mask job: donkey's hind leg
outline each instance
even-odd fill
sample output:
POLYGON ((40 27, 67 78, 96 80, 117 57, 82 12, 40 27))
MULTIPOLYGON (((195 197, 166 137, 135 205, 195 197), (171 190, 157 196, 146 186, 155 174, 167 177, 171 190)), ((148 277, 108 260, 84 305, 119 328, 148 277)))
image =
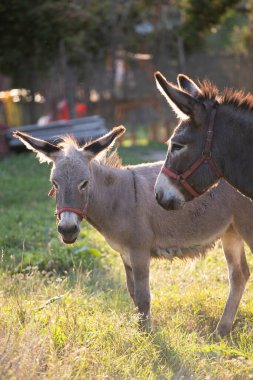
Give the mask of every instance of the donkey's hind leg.
POLYGON ((223 246, 224 253, 227 261, 228 268, 229 282, 230 288, 229 293, 225 307, 221 318, 216 329, 215 334, 220 336, 224 336, 228 334, 231 330, 233 322, 235 316, 242 296, 248 279, 250 275, 249 269, 247 263, 244 248, 244 244, 241 236, 236 232, 232 226, 231 226, 221 238, 223 246))

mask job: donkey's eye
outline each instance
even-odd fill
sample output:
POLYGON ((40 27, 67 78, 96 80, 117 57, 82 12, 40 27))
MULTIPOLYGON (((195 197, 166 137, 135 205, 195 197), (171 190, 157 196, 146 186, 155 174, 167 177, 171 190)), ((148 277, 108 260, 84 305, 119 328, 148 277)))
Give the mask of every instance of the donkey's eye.
POLYGON ((172 153, 180 150, 184 147, 184 145, 176 143, 172 143, 171 146, 171 151, 172 153))
POLYGON ((85 180, 82 182, 81 183, 79 186, 79 190, 81 191, 85 189, 88 184, 88 180, 85 180))
POLYGON ((52 181, 52 183, 56 190, 58 190, 59 186, 58 185, 55 181, 52 181))

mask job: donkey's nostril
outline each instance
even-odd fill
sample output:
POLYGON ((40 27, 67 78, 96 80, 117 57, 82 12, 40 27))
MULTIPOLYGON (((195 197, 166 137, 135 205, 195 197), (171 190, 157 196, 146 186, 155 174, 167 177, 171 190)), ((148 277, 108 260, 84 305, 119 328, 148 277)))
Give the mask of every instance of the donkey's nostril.
POLYGON ((59 224, 57 228, 59 233, 63 234, 64 232, 64 228, 59 224))
POLYGON ((73 234, 78 232, 78 230, 79 230, 77 225, 75 224, 74 226, 73 224, 72 231, 73 234))
POLYGON ((160 203, 162 199, 162 193, 160 192, 156 192, 155 194, 156 200, 159 204, 160 203))
POLYGON ((58 226, 58 232, 63 235, 64 234, 75 234, 77 233, 79 229, 77 225, 76 224, 67 226, 64 226, 60 224, 58 226))

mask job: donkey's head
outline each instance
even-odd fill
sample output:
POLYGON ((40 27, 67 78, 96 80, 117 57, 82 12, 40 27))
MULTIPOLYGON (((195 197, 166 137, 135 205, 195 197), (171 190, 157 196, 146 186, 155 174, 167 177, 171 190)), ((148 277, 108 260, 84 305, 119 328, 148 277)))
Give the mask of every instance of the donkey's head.
POLYGON ((71 244, 76 240, 80 230, 80 222, 86 215, 92 183, 92 174, 90 162, 101 152, 109 147, 114 141, 117 138, 125 132, 125 128, 121 126, 115 128, 107 134, 83 147, 78 147, 77 143, 72 139, 68 137, 63 139, 63 141, 57 145, 52 144, 46 141, 34 138, 24 133, 18 131, 14 132, 14 136, 20 139, 28 148, 36 153, 39 157, 41 162, 46 162, 53 163, 50 179, 52 184, 52 188, 49 195, 56 195, 56 213, 58 220, 58 230, 64 243, 71 244))
MULTIPOLYGON (((210 151, 206 153, 205 150, 207 135, 211 121, 211 127, 213 127, 215 112, 214 110, 217 104, 214 100, 205 98, 201 90, 191 79, 184 75, 180 74, 177 79, 178 81, 178 86, 169 83, 161 73, 156 72, 155 77, 158 88, 165 97, 173 109, 181 120, 173 135, 168 142, 168 151, 164 165, 156 181, 155 190, 157 200, 160 205, 166 209, 176 209, 181 207, 185 201, 188 201, 199 195, 212 184, 217 181, 217 176, 211 166, 215 166, 213 159, 210 151)), ((215 152, 211 153, 215 157, 215 152)))

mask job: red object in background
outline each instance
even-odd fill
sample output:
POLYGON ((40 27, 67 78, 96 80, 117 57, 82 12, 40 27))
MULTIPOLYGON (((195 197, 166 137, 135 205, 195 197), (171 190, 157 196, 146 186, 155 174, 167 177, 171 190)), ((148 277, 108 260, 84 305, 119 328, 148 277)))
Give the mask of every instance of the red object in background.
MULTIPOLYGON (((69 120, 70 118, 69 108, 68 105, 67 100, 63 99, 65 100, 60 101, 57 106, 57 120, 69 120)), ((87 111, 87 107, 85 103, 76 103, 75 106, 76 117, 82 117, 86 115, 87 111)))

